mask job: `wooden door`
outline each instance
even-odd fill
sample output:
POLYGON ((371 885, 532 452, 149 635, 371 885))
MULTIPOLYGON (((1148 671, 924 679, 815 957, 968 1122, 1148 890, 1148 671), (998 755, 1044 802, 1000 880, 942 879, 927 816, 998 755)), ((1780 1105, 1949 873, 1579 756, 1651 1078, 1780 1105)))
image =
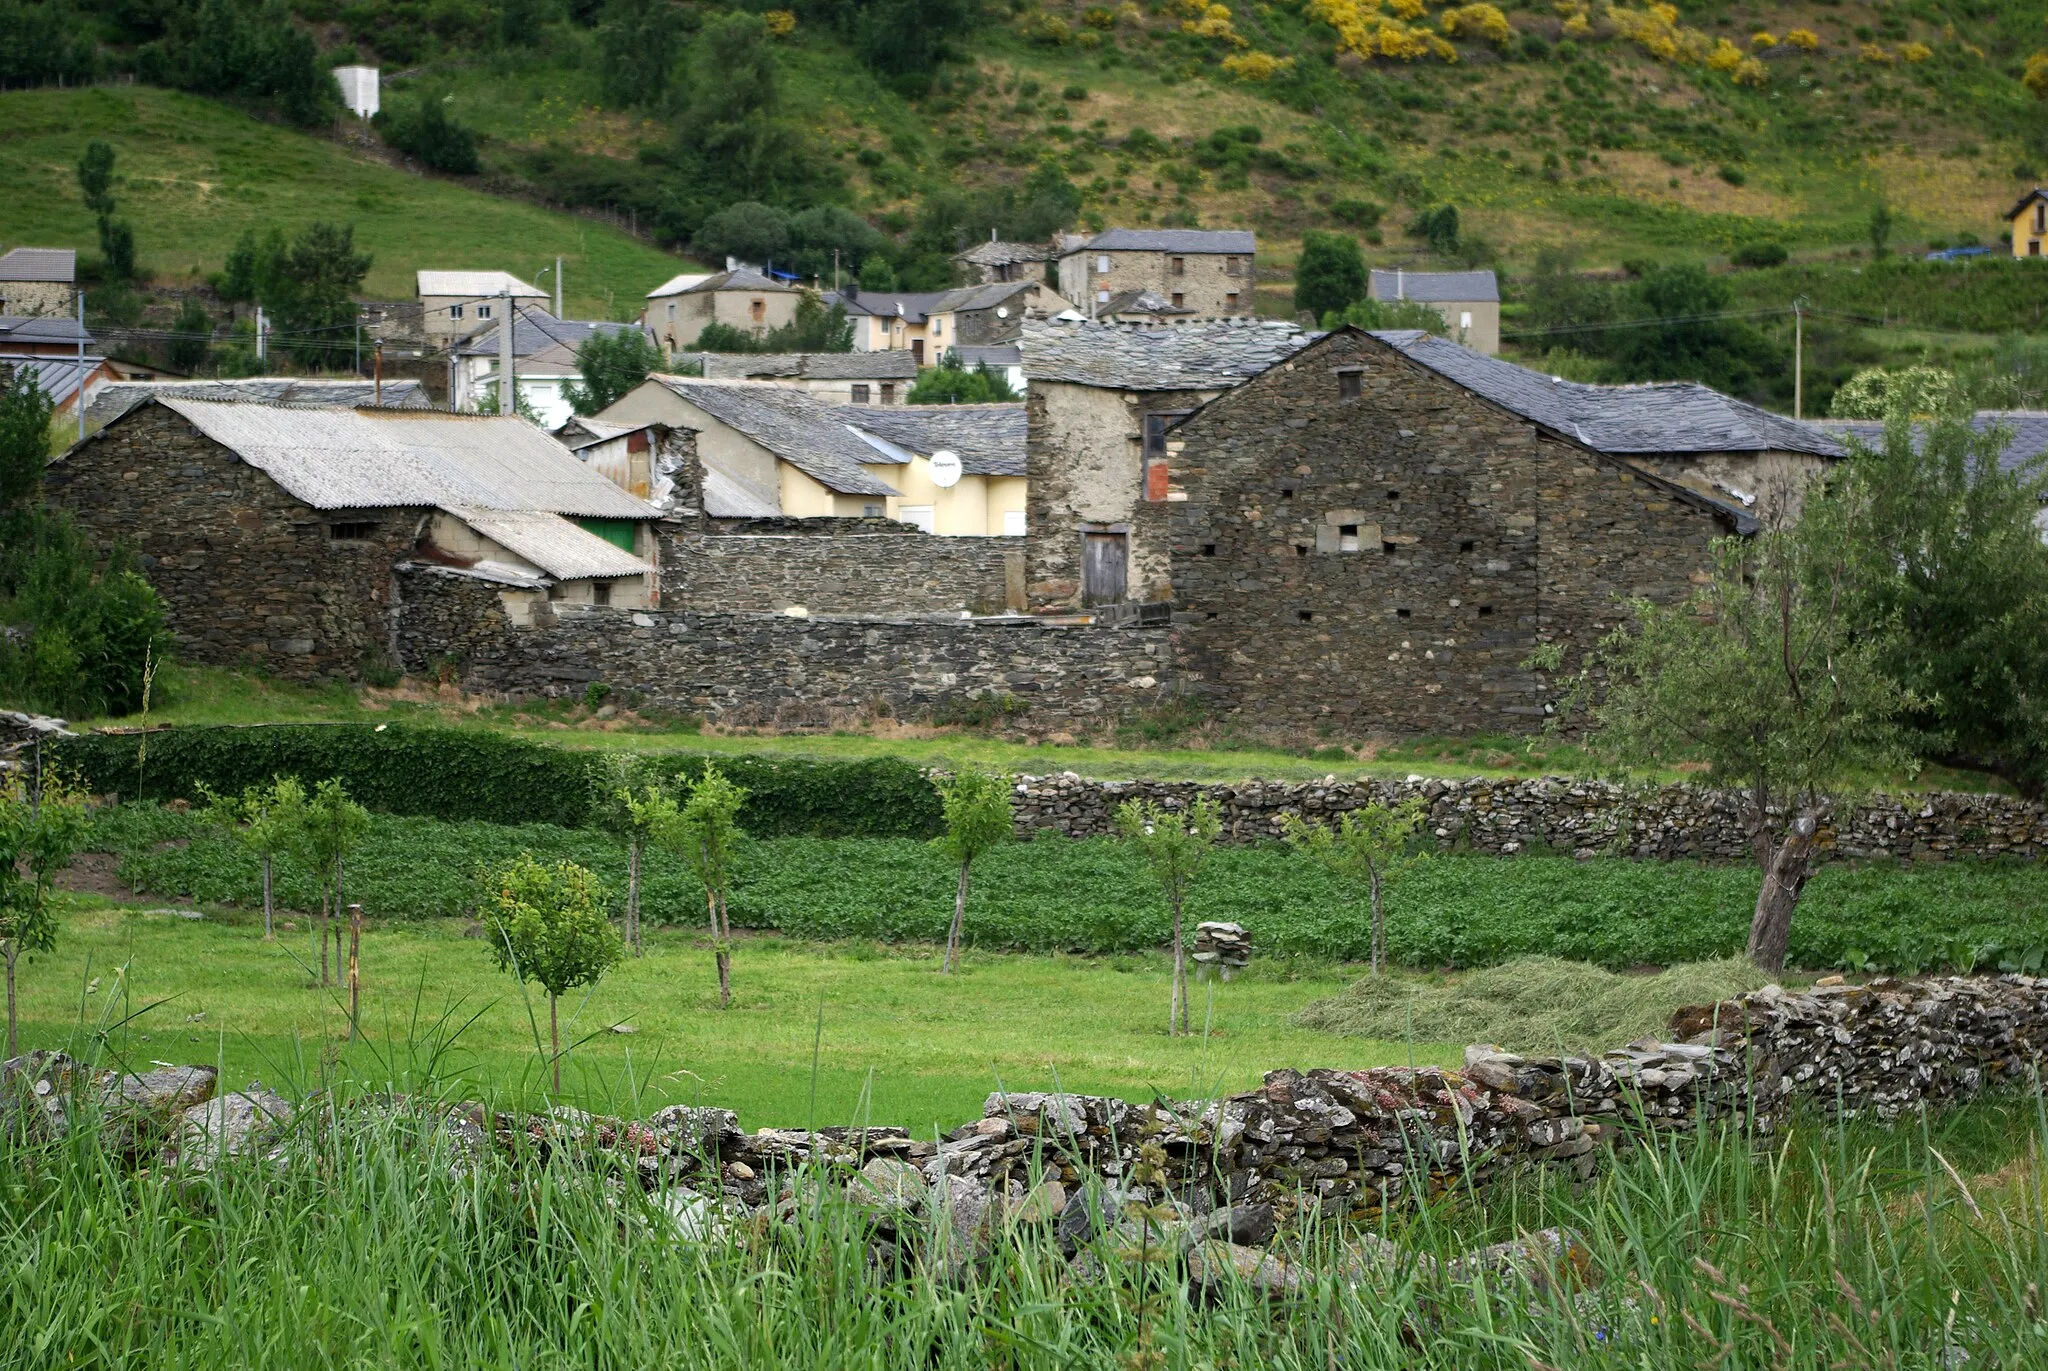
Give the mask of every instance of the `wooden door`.
POLYGON ((1127 535, 1119 532, 1088 532, 1083 534, 1082 598, 1085 607, 1120 603, 1125 599, 1127 586, 1127 535))

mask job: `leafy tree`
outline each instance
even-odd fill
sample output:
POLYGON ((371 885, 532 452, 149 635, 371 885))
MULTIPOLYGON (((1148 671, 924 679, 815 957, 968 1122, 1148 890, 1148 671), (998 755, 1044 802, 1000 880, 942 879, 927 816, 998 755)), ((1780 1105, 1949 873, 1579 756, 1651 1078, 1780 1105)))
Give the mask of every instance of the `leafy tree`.
MULTIPOLYGON (((103 556, 65 513, 27 504, 0 513, 0 618, 30 626, 30 632, 0 636, 0 700, 74 716, 133 713, 142 701, 146 663, 166 657, 171 645, 161 601, 138 570, 132 549, 118 545, 103 556)), ((18 454, 13 461, 0 460, 0 470, 22 470, 18 454)), ((41 449, 31 457, 40 470, 41 449)))
POLYGON ((1188 1007, 1184 921, 1186 899, 1196 877, 1221 831, 1221 813, 1214 800, 1205 795, 1197 797, 1184 812, 1165 809, 1151 800, 1136 798, 1125 800, 1114 813, 1119 835, 1159 882, 1171 911, 1172 929, 1173 977, 1169 1032, 1177 1037, 1188 1032, 1188 1007))
POLYGON ((692 350, 723 354, 741 354, 761 351, 761 342, 752 334, 733 325, 715 321, 703 328, 692 345, 692 350))
POLYGON ((132 279, 135 272, 133 232, 128 223, 113 218, 117 203, 111 192, 116 156, 109 144, 96 140, 89 144, 76 167, 76 176, 85 205, 96 217, 104 271, 111 280, 119 282, 132 279))
POLYGON ((173 325, 173 337, 166 346, 166 358, 172 368, 188 373, 196 373, 203 369, 210 357, 213 319, 198 298, 188 296, 181 304, 173 325))
POLYGON ((0 373, 0 512, 40 501, 42 474, 48 460, 54 401, 41 388, 37 372, 25 367, 0 373))
POLYGON ((17 771, 0 784, 0 961, 4 961, 7 1009, 7 1057, 18 1056, 16 985, 20 955, 53 949, 58 925, 50 905, 55 873, 68 866, 87 836, 87 796, 50 776, 33 780, 17 771))
MULTIPOLYGON (((1766 971, 1782 970, 1794 911, 1804 886, 1827 797, 1868 772, 1913 765, 1896 720, 1913 700, 1883 673, 1883 636, 1848 614, 1849 551, 1801 528, 1717 542, 1710 577, 1685 603, 1663 606, 1641 598, 1628 602, 1633 622, 1616 628, 1588 656, 1566 702, 1568 711, 1589 698, 1598 672, 1606 675, 1606 699, 1594 708, 1591 747, 1628 766, 1664 765, 1686 755, 1707 761, 1717 783, 1746 789, 1754 855, 1763 874, 1747 947, 1749 958, 1766 971)), ((1561 665, 1561 651, 1554 645, 1534 655, 1533 664, 1548 670, 1561 665)))
POLYGON ((1601 327, 1620 318, 1623 303, 1612 286, 1577 273, 1570 253, 1548 246, 1540 249, 1524 286, 1527 328, 1560 336, 1559 344, 1596 352, 1604 351, 1613 331, 1601 327))
POLYGON ((561 6, 554 0, 502 0, 498 16, 497 30, 499 43, 507 47, 536 47, 546 42, 546 27, 561 17, 561 6))
POLYGON ((1358 240, 1348 235, 1314 230, 1304 232, 1301 253, 1296 269, 1294 298, 1297 309, 1308 310, 1317 320, 1331 313, 1341 313, 1353 304, 1366 298, 1368 276, 1358 240))
POLYGON ((961 366, 955 354, 949 350, 940 366, 924 370, 905 398, 909 404, 971 404, 1015 401, 1020 398, 1010 386, 1005 374, 991 370, 985 361, 970 369, 961 366))
POLYGON ((788 257, 791 269, 801 276, 832 280, 836 251, 841 280, 851 278, 870 257, 888 251, 891 245, 887 236, 853 211, 841 205, 818 205, 791 215, 788 224, 788 257))
POLYGON ((578 349, 577 362, 582 381, 565 386, 565 394, 577 414, 594 415, 640 385, 650 373, 661 369, 665 360, 661 352, 640 327, 636 325, 593 332, 578 349))
POLYGON ((803 131, 785 115, 775 54, 762 17, 743 11, 731 11, 707 22, 693 51, 688 84, 689 98, 679 129, 686 148, 699 170, 698 191, 719 202, 748 197, 766 201, 803 199, 828 175, 803 131))
POLYGON ((1007 775, 986 773, 965 767, 938 783, 946 832, 933 843, 959 863, 955 908, 948 935, 943 970, 949 974, 956 969, 962 936, 972 863, 977 856, 1014 836, 1014 818, 1011 802, 1012 781, 1007 775))
POLYGON ((1427 813, 1422 799, 1414 797, 1394 807, 1374 804, 1345 812, 1334 827, 1313 823, 1292 812, 1283 816, 1284 839, 1298 851, 1306 854, 1354 889, 1361 884, 1367 889, 1372 923, 1371 954, 1372 976, 1382 976, 1386 959, 1384 892, 1387 885, 1409 867, 1427 858, 1425 853, 1408 850, 1427 813))
MULTIPOLYGON (((327 938, 330 917, 338 920, 344 908, 344 870, 346 857, 360 842, 369 828, 368 810, 348 797, 342 781, 332 778, 319 782, 291 831, 295 854, 314 872, 320 893, 321 906, 316 923, 316 935, 319 941, 319 985, 330 985, 327 938)), ((336 945, 338 961, 340 932, 337 926, 336 945)))
POLYGON ((1444 314, 1432 306, 1411 300, 1389 301, 1368 298, 1355 301, 1341 313, 1332 312, 1323 316, 1322 327, 1332 329, 1346 325, 1375 331, 1418 330, 1440 336, 1449 336, 1449 326, 1444 314))
POLYGON ((309 800, 298 778, 279 776, 268 786, 249 786, 238 796, 222 796, 201 783, 198 788, 206 803, 203 819, 229 832, 261 860, 264 941, 274 941, 274 866, 278 857, 304 849, 309 800))
POLYGON ((623 922, 624 943, 635 957, 643 951, 640 910, 642 864, 646 845, 671 829, 681 815, 673 796, 658 785, 644 784, 634 793, 640 769, 631 758, 614 753, 594 764, 592 772, 592 812, 601 825, 625 838, 628 846, 628 882, 623 922))
POLYGON ((1897 412, 1910 416, 1947 412, 1968 402, 1964 389, 1954 372, 1929 366, 1911 366, 1897 369, 1869 368, 1857 372, 1835 392, 1830 402, 1830 417, 1872 420, 1886 418, 1897 412))
POLYGON ((701 252, 714 257, 730 256, 759 265, 767 263, 790 246, 791 218, 784 210, 753 200, 747 200, 729 206, 709 216, 692 236, 693 245, 701 252))
POLYGON ((487 931, 498 966, 525 981, 537 982, 549 996, 551 1061, 554 1092, 561 1092, 558 999, 577 987, 595 984, 622 956, 621 942, 604 914, 600 883, 589 870, 567 861, 545 866, 524 852, 518 858, 485 876, 483 906, 487 931))
POLYGON ((98 66, 98 56, 89 21, 63 0, 0 0, 0 67, 0 90, 57 83, 79 84, 92 78, 98 66))
POLYGON ((686 12, 664 0, 609 0, 601 12, 597 37, 601 60, 599 71, 606 99, 616 106, 657 107, 665 103, 673 86, 686 32, 686 12))
POLYGON ((823 352, 845 353, 853 350, 854 330, 843 304, 835 303, 828 309, 815 292, 806 289, 800 296, 791 322, 767 332, 758 345, 758 350, 766 353, 823 352))
POLYGON ((1424 240, 1432 251, 1445 255, 1456 254, 1461 248, 1461 231, 1459 213, 1454 205, 1444 204, 1422 212, 1410 224, 1408 230, 1410 235, 1424 240))
POLYGON ((1591 335, 1615 362, 1622 380, 1694 380, 1721 390, 1740 393, 1754 388, 1765 374, 1782 370, 1783 357, 1757 330, 1742 320, 1725 317, 1733 302, 1731 286, 1696 263, 1672 263, 1649 268, 1634 285, 1631 301, 1635 317, 1646 322, 1591 335))
POLYGON ((1887 203, 1880 201, 1871 209, 1866 222, 1866 230, 1871 244, 1874 257, 1883 257, 1889 254, 1889 240, 1895 224, 1895 215, 1887 203))
POLYGON ((2035 522, 2048 489, 2048 455, 2002 465, 2009 431, 1994 426, 1980 432, 1959 405, 1924 423, 1896 410, 1878 446, 1852 442, 1851 455, 1825 500, 1809 500, 1803 520, 1807 537, 1837 546, 1847 562, 1847 618, 1880 643, 1878 665, 1916 701, 1902 719, 1920 756, 1999 774, 2031 798, 2048 792, 2048 549, 2035 522))
POLYGON ((353 251, 353 225, 337 225, 316 221, 300 234, 271 268, 264 303, 274 316, 281 343, 304 367, 321 368, 344 340, 350 338, 359 313, 355 297, 372 263, 372 256, 353 251))
POLYGON ((726 778, 714 764, 707 763, 695 782, 687 782, 687 795, 675 820, 662 831, 662 843, 681 859, 705 889, 719 985, 721 1009, 730 1006, 730 928, 726 905, 743 836, 736 818, 749 793, 726 778))
POLYGON ((137 51, 137 74, 145 81, 209 95, 237 97, 276 109, 290 122, 303 127, 323 123, 339 105, 338 89, 327 68, 320 63, 318 46, 311 34, 297 27, 286 5, 255 0, 202 0, 198 4, 173 8, 162 40, 137 51))
POLYGON ((892 293, 898 289, 898 279, 892 266, 887 258, 878 254, 869 257, 863 263, 859 274, 858 285, 860 290, 881 293, 892 293))
POLYGON ((222 300, 232 303, 253 303, 266 298, 288 246, 282 230, 273 225, 262 235, 252 228, 244 230, 227 256, 223 271, 214 281, 222 300))
POLYGON ((452 94, 426 91, 408 106, 379 111, 375 121, 389 143, 412 156, 431 169, 454 175, 474 174, 481 168, 475 131, 453 118, 448 109, 452 94))

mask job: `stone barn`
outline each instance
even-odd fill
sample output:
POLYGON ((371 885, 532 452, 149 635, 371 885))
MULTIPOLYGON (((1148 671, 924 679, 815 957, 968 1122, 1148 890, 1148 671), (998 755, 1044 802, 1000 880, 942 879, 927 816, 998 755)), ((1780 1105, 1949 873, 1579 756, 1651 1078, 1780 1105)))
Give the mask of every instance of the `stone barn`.
POLYGON ((141 401, 50 463, 44 477, 48 503, 68 510, 101 546, 125 544, 139 551, 147 577, 164 599, 182 660, 217 665, 259 664, 286 678, 351 677, 364 666, 397 661, 395 632, 400 566, 433 565, 487 584, 511 620, 529 618, 535 601, 552 600, 643 609, 656 601, 654 509, 621 489, 525 420, 412 410, 301 409, 156 396, 141 401))
POLYGON ((1543 723, 1550 687, 1525 661, 1542 642, 1583 650, 1618 622, 1622 597, 1680 598, 1708 565, 1712 540, 1757 529, 1751 514, 1504 407, 1403 351, 1402 339, 1347 329, 1328 335, 1205 405, 1170 430, 1167 482, 1138 508, 1137 537, 1169 546, 1180 686, 1259 730, 1298 736, 1323 728, 1396 733, 1523 732, 1543 723))

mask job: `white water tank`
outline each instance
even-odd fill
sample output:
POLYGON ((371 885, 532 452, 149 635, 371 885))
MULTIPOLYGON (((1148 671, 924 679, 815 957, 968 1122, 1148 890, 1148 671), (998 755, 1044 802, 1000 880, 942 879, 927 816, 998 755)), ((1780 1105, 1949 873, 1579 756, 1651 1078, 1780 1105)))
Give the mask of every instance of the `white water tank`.
POLYGON ((348 109, 360 118, 368 119, 377 114, 380 107, 379 70, 376 66, 338 66, 332 71, 339 85, 344 103, 348 109))

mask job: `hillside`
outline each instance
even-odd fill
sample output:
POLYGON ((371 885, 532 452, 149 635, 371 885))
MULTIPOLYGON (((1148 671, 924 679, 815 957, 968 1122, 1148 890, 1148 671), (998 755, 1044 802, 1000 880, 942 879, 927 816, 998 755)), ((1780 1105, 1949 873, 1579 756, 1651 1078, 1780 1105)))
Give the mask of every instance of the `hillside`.
MULTIPOLYGON (((2048 88, 2048 30, 2017 0, 1888 0, 1635 7, 1557 3, 1430 8, 1420 0, 1283 0, 1275 4, 813 0, 757 15, 665 0, 508 0, 465 7, 299 0, 289 40, 311 38, 301 65, 369 60, 386 69, 384 137, 423 151, 404 131, 427 104, 476 136, 474 171, 409 176, 363 153, 142 87, 0 94, 0 176, 20 170, 25 192, 0 205, 0 240, 89 241, 89 222, 65 173, 86 137, 104 137, 122 151, 145 261, 162 278, 217 264, 244 223, 318 213, 352 219, 378 259, 368 289, 387 295, 414 265, 502 265, 531 273, 567 244, 571 300, 580 313, 613 313, 676 267, 656 251, 767 256, 809 274, 860 270, 872 285, 940 286, 961 241, 1112 224, 1247 225, 1262 234, 1261 311, 1291 313, 1291 264, 1307 229, 1357 233, 1374 265, 1494 264, 1509 281, 1508 347, 1572 374, 1611 374, 1612 362, 1578 355, 1583 337, 1533 322, 1529 283, 1539 263, 1632 278, 1648 264, 1699 262, 1724 279, 1714 309, 1743 311, 1760 339, 1747 370, 1719 379, 1763 401, 1788 405, 1791 300, 1826 296, 1835 315, 1815 318, 1807 395, 1818 404, 1853 365, 1913 359, 1988 366, 2000 334, 2039 327, 2042 291, 2029 274, 1983 277, 1981 262, 1864 279, 1872 252, 1998 240, 2001 210, 2048 165, 2048 136, 2027 73, 2048 88), (1429 241, 1411 231, 1423 211, 1454 205, 1459 232, 1429 241), (1788 251, 1789 266, 1725 276, 1731 254, 1788 251), (529 209, 538 202, 586 211, 627 231, 529 209), (1956 293, 1992 302, 1958 312, 1956 293)), ((93 72, 130 71, 371 143, 376 136, 279 79, 228 81, 197 56, 205 36, 106 7, 93 72)), ((258 33, 279 11, 217 0, 258 33)))

